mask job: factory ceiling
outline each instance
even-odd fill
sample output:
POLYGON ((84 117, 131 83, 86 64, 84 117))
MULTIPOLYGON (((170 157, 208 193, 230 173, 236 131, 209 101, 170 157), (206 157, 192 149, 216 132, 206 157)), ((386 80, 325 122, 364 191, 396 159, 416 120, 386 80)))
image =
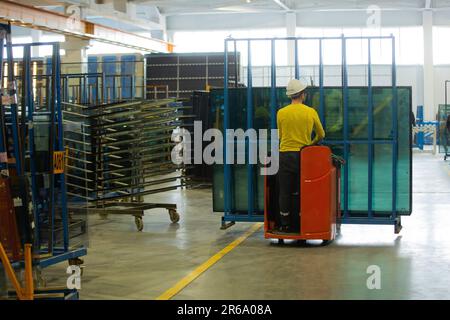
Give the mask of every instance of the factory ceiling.
POLYGON ((340 11, 345 10, 349 11, 356 10, 365 10, 370 6, 377 5, 383 10, 422 10, 428 7, 435 10, 450 9, 450 0, 401 0, 397 1, 387 0, 314 0, 310 1, 288 0, 198 0, 194 1, 188 0, 131 0, 135 3, 143 3, 150 5, 157 6, 162 14, 169 15, 194 14, 203 13, 220 13, 233 12, 237 13, 264 12, 295 11, 299 12, 304 11, 340 11))
POLYGON ((146 33, 151 32, 152 37, 162 38, 163 30, 214 29, 241 28, 247 25, 255 27, 262 27, 261 23, 267 24, 267 27, 278 27, 284 25, 284 13, 294 12, 299 15, 298 21, 302 22, 304 26, 317 24, 328 25, 343 25, 360 24, 368 9, 378 8, 387 14, 383 15, 384 24, 393 25, 421 25, 421 12, 425 10, 434 10, 437 14, 435 23, 441 25, 450 23, 450 0, 338 0, 226 0, 17 0, 17 2, 42 8, 70 15, 68 8, 75 6, 81 8, 82 18, 87 21, 134 33, 146 33), (236 16, 241 14, 246 16, 241 22, 236 16), (265 21, 258 23, 258 18, 265 21))

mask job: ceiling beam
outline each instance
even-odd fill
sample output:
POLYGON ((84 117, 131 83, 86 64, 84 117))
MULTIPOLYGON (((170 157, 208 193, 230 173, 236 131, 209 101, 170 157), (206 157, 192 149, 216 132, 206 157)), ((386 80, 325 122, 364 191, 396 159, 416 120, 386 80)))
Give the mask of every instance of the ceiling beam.
POLYGON ((117 23, 124 23, 128 25, 133 25, 140 29, 151 31, 154 30, 161 30, 163 29, 162 25, 158 22, 148 19, 144 19, 140 17, 136 14, 138 12, 136 7, 132 3, 133 7, 132 8, 128 8, 126 13, 115 10, 114 7, 102 4, 92 4, 88 7, 84 8, 86 19, 99 19, 99 18, 111 20, 117 23))
POLYGON ((4 22, 8 22, 14 25, 42 30, 60 34, 107 43, 123 47, 132 48, 140 51, 153 52, 171 52, 173 48, 172 44, 161 40, 143 36, 97 24, 82 20, 74 22, 70 17, 59 13, 38 8, 9 1, 0 1, 0 21, 4 22))

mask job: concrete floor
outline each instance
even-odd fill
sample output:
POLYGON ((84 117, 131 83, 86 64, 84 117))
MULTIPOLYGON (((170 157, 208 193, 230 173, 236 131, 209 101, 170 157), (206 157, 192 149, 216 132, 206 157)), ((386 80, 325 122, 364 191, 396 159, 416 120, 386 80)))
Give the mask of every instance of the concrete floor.
MULTIPOLYGON (((342 225, 342 235, 331 245, 322 248, 314 244, 304 247, 299 247, 292 244, 281 246, 264 239, 261 230, 251 236, 174 297, 174 299, 450 299, 450 212, 450 166, 439 157, 426 154, 414 154, 413 215, 403 219, 403 229, 400 235, 395 235, 391 226, 342 225), (378 265, 381 269, 381 290, 368 290, 366 286, 368 276, 366 272, 368 265, 378 265)), ((80 295, 82 299, 154 299, 171 287, 186 275, 242 234, 250 227, 249 223, 238 224, 225 231, 220 229, 220 215, 211 215, 211 190, 185 190, 152 196, 151 201, 178 202, 181 219, 179 225, 172 225, 165 210, 151 210, 144 218, 144 232, 136 232, 133 217, 115 215, 103 220, 96 216, 90 216, 90 242, 88 255, 85 259, 85 267, 80 295)), ((49 285, 64 285, 66 263, 44 270, 49 285)))

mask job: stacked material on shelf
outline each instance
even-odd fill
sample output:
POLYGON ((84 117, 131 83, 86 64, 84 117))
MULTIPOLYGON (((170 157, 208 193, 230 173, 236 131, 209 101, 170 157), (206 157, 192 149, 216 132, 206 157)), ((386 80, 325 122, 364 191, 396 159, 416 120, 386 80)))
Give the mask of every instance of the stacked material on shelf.
POLYGON ((174 164, 171 159, 171 152, 175 143, 171 139, 173 131, 183 126, 183 121, 187 116, 183 115, 185 107, 175 99, 163 99, 161 100, 136 100, 85 107, 66 103, 64 108, 65 132, 65 142, 68 154, 68 179, 69 195, 91 201, 114 201, 121 200, 142 201, 142 197, 150 194, 172 190, 186 185, 188 178, 185 173, 185 166, 174 164))
MULTIPOLYGON (((411 187, 411 126, 408 120, 411 110, 411 87, 398 87, 397 95, 398 107, 397 121, 399 140, 395 151, 392 145, 384 142, 392 141, 392 87, 373 87, 374 112, 373 117, 375 147, 373 151, 374 177, 372 193, 374 215, 381 216, 389 214, 392 204, 392 176, 393 166, 392 155, 394 151, 399 155, 395 169, 397 173, 397 210, 400 215, 411 215, 412 194, 411 187)), ((354 217, 365 216, 368 210, 368 145, 366 141, 368 134, 368 87, 350 87, 348 106, 348 132, 349 160, 345 168, 349 174, 349 214, 354 217)), ((247 187, 248 172, 246 165, 235 164, 231 166, 232 211, 238 214, 247 215, 249 196, 254 199, 256 214, 263 215, 264 207, 264 178, 259 174, 262 165, 253 165, 251 178, 255 181, 254 195, 248 194, 247 187)), ((324 127, 326 134, 324 143, 330 146, 336 155, 343 156, 344 150, 344 116, 342 87, 324 87, 324 127)), ((230 89, 229 99, 230 117, 230 129, 247 128, 247 89, 230 89)), ((255 108, 253 119, 255 129, 269 129, 271 120, 270 112, 271 96, 270 88, 253 88, 253 101, 255 108)), ((224 165, 215 165, 213 175, 213 211, 224 212, 224 165)), ((212 89, 211 94, 211 118, 217 119, 214 127, 223 130, 224 124, 223 110, 224 96, 224 89, 212 89)), ((318 111, 320 103, 320 92, 318 88, 312 87, 307 89, 308 97, 305 103, 318 111)), ((290 104, 284 88, 277 88, 276 93, 277 109, 290 104)))

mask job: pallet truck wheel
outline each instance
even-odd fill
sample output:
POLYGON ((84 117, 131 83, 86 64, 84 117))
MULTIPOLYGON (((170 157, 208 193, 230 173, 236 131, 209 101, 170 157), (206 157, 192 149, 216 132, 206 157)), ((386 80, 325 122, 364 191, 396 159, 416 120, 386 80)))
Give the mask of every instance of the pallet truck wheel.
POLYGON ((170 219, 172 223, 176 223, 179 222, 180 218, 180 217, 179 213, 175 210, 171 209, 169 209, 169 213, 170 219))
POLYGON ((142 231, 144 227, 143 218, 139 216, 136 216, 135 219, 135 223, 138 231, 140 232, 142 231))

